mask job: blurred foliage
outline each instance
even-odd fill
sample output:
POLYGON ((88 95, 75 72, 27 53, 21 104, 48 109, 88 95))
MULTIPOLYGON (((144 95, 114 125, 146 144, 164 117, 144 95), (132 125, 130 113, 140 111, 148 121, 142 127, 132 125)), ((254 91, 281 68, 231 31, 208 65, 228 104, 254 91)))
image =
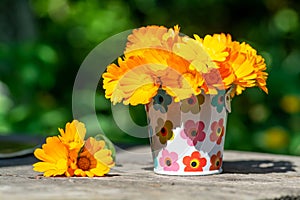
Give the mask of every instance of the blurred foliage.
MULTIPOLYGON (((249 1, 227 0, 172 0, 168 1, 150 0, 113 0, 109 1, 91 0, 20 0, 16 1, 2 0, 0 4, 0 124, 0 133, 7 134, 14 132, 22 134, 26 133, 44 135, 57 135, 57 127, 63 127, 66 122, 72 120, 72 89, 76 74, 82 62, 88 53, 103 40, 122 31, 151 24, 156 24, 171 27, 177 24, 181 25, 181 32, 191 36, 194 32, 201 36, 221 32, 230 33, 234 40, 249 42, 265 58, 270 76, 268 80, 269 95, 265 94, 257 88, 249 89, 240 96, 234 98, 232 102, 232 112, 229 116, 225 148, 230 149, 246 150, 300 155, 300 25, 299 18, 300 2, 295 0, 253 0, 249 1)), ((103 131, 113 142, 122 143, 145 143, 147 139, 140 139, 129 136, 118 129, 111 114, 110 103, 103 97, 103 90, 99 89, 96 95, 96 108, 103 131)), ((142 106, 129 109, 133 120, 142 125, 146 124, 145 114, 142 106)))

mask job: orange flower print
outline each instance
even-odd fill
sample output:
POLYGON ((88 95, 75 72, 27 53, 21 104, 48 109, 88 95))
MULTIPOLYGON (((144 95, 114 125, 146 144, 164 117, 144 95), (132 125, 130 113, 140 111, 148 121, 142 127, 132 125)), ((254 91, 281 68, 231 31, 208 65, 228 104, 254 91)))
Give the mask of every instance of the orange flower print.
POLYGON ((212 123, 211 128, 212 131, 210 135, 210 139, 212 142, 216 142, 219 145, 221 143, 222 139, 223 136, 225 131, 224 130, 224 119, 222 118, 218 121, 216 121, 212 123))
POLYGON ((222 158, 221 151, 218 151, 218 153, 214 155, 212 155, 210 161, 211 165, 209 169, 212 170, 219 170, 221 168, 222 164, 222 158))
POLYGON ((170 140, 173 136, 173 130, 172 132, 173 127, 173 123, 169 120, 165 121, 161 118, 160 117, 157 121, 158 127, 157 125, 156 130, 155 128, 156 134, 159 138, 160 143, 162 144, 166 144, 168 140, 170 140), (163 128, 160 128, 161 127, 163 128))
POLYGON ((203 171, 203 167, 206 165, 207 161, 205 158, 201 157, 201 154, 197 151, 194 152, 190 155, 192 156, 186 156, 183 158, 183 162, 186 167, 184 169, 185 172, 190 172, 203 171))

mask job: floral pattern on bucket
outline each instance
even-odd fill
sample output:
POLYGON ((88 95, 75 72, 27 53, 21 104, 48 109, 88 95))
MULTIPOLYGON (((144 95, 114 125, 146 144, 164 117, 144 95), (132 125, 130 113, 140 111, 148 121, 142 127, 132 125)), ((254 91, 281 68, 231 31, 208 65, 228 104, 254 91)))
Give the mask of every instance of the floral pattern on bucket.
POLYGON ((155 110, 160 110, 160 112, 165 113, 168 111, 168 106, 171 104, 172 100, 171 96, 170 96, 163 90, 158 90, 157 95, 153 98, 154 100, 154 102, 153 106, 155 110))
POLYGON ((187 113, 190 112, 194 114, 199 113, 201 109, 201 107, 200 107, 204 102, 204 96, 201 94, 200 94, 196 96, 194 95, 187 99, 183 100, 182 101, 181 106, 181 110, 183 113, 187 113))
POLYGON ((179 164, 177 162, 178 158, 178 154, 175 152, 169 152, 168 150, 164 149, 163 148, 162 155, 159 160, 159 163, 162 168, 166 171, 178 171, 179 169, 179 164))
POLYGON ((210 139, 212 142, 216 142, 218 145, 222 143, 221 142, 225 132, 224 125, 224 120, 223 118, 218 121, 214 121, 211 125, 211 131, 212 131, 210 135, 210 139))
POLYGON ((185 166, 184 171, 188 172, 203 171, 203 167, 205 167, 207 163, 207 162, 206 158, 202 157, 200 153, 201 152, 196 151, 192 153, 191 156, 186 156, 183 158, 183 162, 186 167, 185 166))
POLYGON ((218 151, 217 154, 212 155, 210 159, 211 166, 210 166, 209 170, 219 170, 221 168, 222 164, 222 158, 221 151, 218 151))
POLYGON ((173 133, 174 134, 172 130, 173 128, 173 123, 169 120, 164 121, 162 118, 158 118, 157 122, 158 126, 156 128, 156 136, 158 136, 161 144, 166 144, 168 140, 169 140, 173 137, 173 133))
POLYGON ((204 131, 204 127, 205 127, 204 123, 201 121, 195 122, 192 120, 187 120, 184 125, 184 129, 182 130, 180 135, 181 135, 182 138, 187 140, 187 144, 191 146, 195 146, 198 142, 200 142, 204 141, 206 135, 204 131))
POLYGON ((222 111, 225 106, 225 90, 221 90, 217 92, 219 93, 213 97, 212 100, 211 104, 214 108, 215 106, 218 113, 222 112, 222 111))

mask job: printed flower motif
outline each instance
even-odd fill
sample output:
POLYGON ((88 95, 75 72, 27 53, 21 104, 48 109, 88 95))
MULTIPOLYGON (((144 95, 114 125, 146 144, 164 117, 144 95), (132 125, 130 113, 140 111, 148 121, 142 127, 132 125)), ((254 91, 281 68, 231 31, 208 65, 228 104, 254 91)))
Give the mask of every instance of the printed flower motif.
POLYGON ((188 113, 189 111, 194 114, 199 113, 201 109, 200 105, 201 106, 204 102, 205 98, 202 94, 196 95, 198 96, 193 95, 189 98, 184 100, 182 100, 181 107, 181 111, 185 113, 188 113))
MULTIPOLYGON (((154 143, 153 142, 153 138, 152 140, 153 134, 153 129, 151 125, 148 125, 148 129, 149 139, 150 144, 154 143)), ((151 147, 152 149, 152 144, 151 147)), ((153 152, 153 149, 152 150, 153 152)))
POLYGON ((217 111, 219 113, 221 113, 225 105, 225 90, 218 90, 218 91, 217 95, 213 96, 211 103, 211 104, 214 108, 215 106, 217 111))
POLYGON ((206 135, 204 131, 203 132, 205 124, 201 121, 196 122, 196 124, 193 120, 189 120, 185 122, 184 126, 184 130, 181 131, 181 136, 183 139, 187 139, 187 141, 188 145, 193 146, 195 146, 198 142, 202 142, 205 138, 206 135))
POLYGON ((152 158, 153 156, 153 160, 154 168, 157 168, 158 166, 158 160, 156 156, 155 156, 153 152, 152 158))
POLYGON ((203 166, 204 168, 207 162, 206 158, 202 157, 201 156, 200 152, 196 151, 195 151, 190 155, 192 156, 185 156, 183 159, 183 163, 186 167, 184 169, 185 172, 192 172, 203 171, 203 166))
POLYGON ((74 119, 72 123, 67 123, 65 131, 59 128, 61 135, 57 136, 49 137, 46 139, 46 143, 42 145, 42 148, 37 148, 34 152, 35 157, 42 161, 33 164, 33 170, 40 172, 44 172, 45 177, 63 175, 68 177, 73 176, 87 176, 91 177, 96 176, 103 176, 109 172, 110 168, 114 166, 114 163, 111 150, 105 148, 105 140, 97 140, 91 137, 84 141, 84 136, 86 132, 84 124, 74 119))
POLYGON ((157 121, 158 126, 156 128, 156 134, 159 138, 160 143, 162 144, 166 144, 168 140, 169 140, 173 137, 173 133, 174 134, 172 130, 173 128, 173 123, 169 120, 165 121, 161 118, 160 117, 157 121), (161 127, 163 128, 160 128, 161 127))
POLYGON ((214 155, 212 155, 210 161, 211 165, 209 169, 212 170, 219 170, 221 168, 222 164, 222 158, 221 151, 218 151, 218 153, 214 155))
POLYGON ((165 113, 168 111, 168 105, 170 105, 172 101, 171 95, 170 97, 164 90, 158 90, 158 91, 157 95, 152 99, 154 99, 153 106, 155 110, 160 110, 160 112, 165 113))
POLYGON ((218 122, 216 121, 212 123, 211 128, 212 131, 210 135, 210 139, 212 142, 216 142, 219 145, 221 143, 222 139, 223 136, 225 131, 224 130, 224 120, 223 118, 218 121, 218 122))
POLYGON ((177 163, 178 157, 177 153, 175 152, 168 152, 165 148, 162 152, 162 157, 160 157, 159 161, 161 168, 162 166, 165 171, 178 171, 179 169, 179 164, 177 163))

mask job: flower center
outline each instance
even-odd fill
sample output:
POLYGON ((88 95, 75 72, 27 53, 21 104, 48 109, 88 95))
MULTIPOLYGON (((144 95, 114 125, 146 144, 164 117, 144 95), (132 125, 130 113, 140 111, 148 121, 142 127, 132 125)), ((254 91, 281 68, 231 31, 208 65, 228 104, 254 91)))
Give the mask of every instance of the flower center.
POLYGON ((163 103, 164 99, 160 94, 158 97, 158 101, 160 104, 163 103))
POLYGON ((220 96, 219 99, 219 104, 223 104, 224 102, 224 96, 220 96))
POLYGON ((193 168, 197 168, 199 165, 199 160, 195 159, 194 159, 190 162, 190 166, 193 168))
POLYGON ((217 160, 215 164, 218 168, 220 164, 220 160, 217 160))
POLYGON ((79 159, 78 157, 77 163, 78 167, 83 170, 86 171, 90 169, 90 164, 91 164, 90 160, 86 157, 80 157, 79 159))
POLYGON ((222 128, 220 127, 218 127, 216 131, 217 135, 220 136, 222 132, 222 128))
POLYGON ((188 100, 188 104, 190 104, 191 105, 195 103, 193 102, 195 102, 193 98, 189 98, 188 100))
POLYGON ((168 132, 165 127, 163 127, 160 132, 161 132, 162 137, 163 136, 166 136, 168 132))
POLYGON ((197 131, 196 130, 192 130, 191 132, 191 136, 193 136, 193 137, 197 136, 197 131))
POLYGON ((172 162, 170 158, 166 158, 165 160, 165 164, 168 166, 171 166, 172 162))

